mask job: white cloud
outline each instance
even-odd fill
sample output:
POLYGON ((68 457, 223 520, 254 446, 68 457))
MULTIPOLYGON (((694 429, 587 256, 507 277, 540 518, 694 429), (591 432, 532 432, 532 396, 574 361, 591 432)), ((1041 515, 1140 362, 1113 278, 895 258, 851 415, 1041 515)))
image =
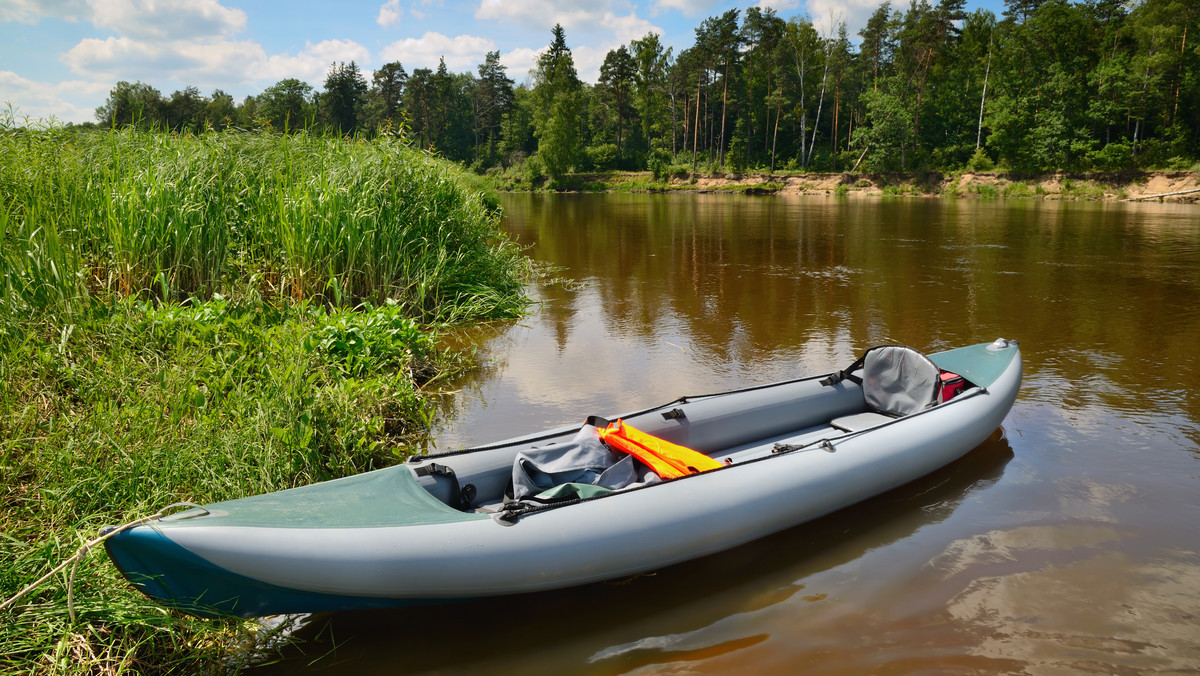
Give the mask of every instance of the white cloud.
POLYGON ((560 2, 556 0, 481 0, 474 17, 481 20, 503 20, 512 21, 532 30, 547 30, 556 23, 560 24, 566 29, 577 27, 587 27, 600 23, 606 12, 610 11, 612 0, 579 0, 575 2, 560 2))
MULTIPOLYGON (((594 84, 598 80, 600 68, 608 52, 620 46, 618 43, 599 47, 579 46, 571 50, 577 74, 581 80, 594 84)), ((518 84, 527 81, 527 84, 532 84, 532 71, 536 68, 537 60, 549 47, 538 49, 518 48, 501 55, 501 63, 507 67, 509 76, 518 84)))
POLYGON ((107 28, 122 36, 146 40, 177 40, 224 36, 228 36, 245 28, 247 18, 245 11, 225 8, 216 0, 91 0, 93 13, 91 22, 98 27, 107 28))
POLYGON ((103 39, 85 39, 64 55, 63 60, 76 74, 112 80, 140 80, 152 83, 174 80, 204 88, 234 84, 271 84, 283 78, 298 78, 319 87, 323 83, 330 65, 336 62, 366 64, 370 59, 370 52, 355 41, 327 40, 315 44, 309 43, 299 53, 268 55, 258 43, 246 41, 175 41, 158 43, 119 38, 103 39))
POLYGON ((517 48, 501 55, 501 62, 507 69, 508 76, 519 84, 530 79, 530 72, 535 68, 537 60, 546 48, 536 50, 527 48, 517 48))
POLYGON ((653 6, 652 15, 667 11, 674 10, 679 11, 688 17, 707 16, 710 11, 719 4, 720 0, 657 0, 653 6))
MULTIPOLYGON (((600 67, 608 51, 652 33, 663 35, 665 30, 648 20, 639 17, 631 5, 611 0, 581 0, 577 2, 564 3, 557 0, 481 0, 474 17, 481 20, 513 22, 525 28, 543 32, 547 46, 551 39, 549 28, 557 22, 567 31, 567 43, 571 49, 577 72, 582 80, 593 82, 597 80, 600 67), (618 13, 628 10, 627 14, 618 13)), ((541 50, 517 49, 506 54, 502 60, 512 73, 522 74, 535 66, 537 57, 541 50)))
POLYGON ((378 25, 385 28, 399 23, 404 11, 400 6, 400 0, 387 0, 389 1, 380 6, 378 15, 376 21, 378 25))
POLYGON ((90 13, 86 0, 0 0, 0 22, 36 23, 42 18, 55 18, 74 22, 87 17, 90 13))
POLYGON ((618 45, 645 37, 649 33, 664 34, 663 29, 644 19, 639 18, 634 12, 626 16, 618 16, 611 12, 607 12, 602 19, 601 24, 612 31, 618 45))
POLYGON ((356 42, 347 40, 326 40, 315 44, 307 43, 305 49, 296 55, 273 55, 266 59, 265 63, 253 71, 254 78, 266 81, 270 84, 284 78, 295 78, 306 81, 319 87, 323 84, 329 68, 334 62, 348 63, 352 61, 356 62, 360 67, 369 62, 370 54, 367 48, 356 42))
MULTIPOLYGON (((871 14, 877 10, 882 3, 877 0, 806 0, 807 13, 816 29, 823 34, 829 34, 837 23, 846 22, 848 33, 852 40, 857 40, 857 34, 865 25, 871 14)), ((907 9, 912 3, 908 0, 894 0, 891 4, 893 11, 907 9)))
POLYGON ((383 48, 380 54, 381 62, 400 61, 409 70, 420 67, 437 68, 440 58, 444 57, 448 69, 453 72, 463 72, 472 69, 484 60, 487 52, 495 50, 495 43, 490 39, 466 35, 462 35, 452 38, 433 31, 424 33, 420 38, 409 38, 391 43, 383 48))
POLYGON ((572 49, 572 55, 578 76, 582 80, 593 84, 598 81, 600 69, 605 57, 610 50, 618 48, 620 44, 614 44, 607 47, 598 47, 582 46, 572 49))
POLYGON ((761 0, 756 6, 760 10, 773 9, 779 15, 784 15, 791 10, 796 9, 802 5, 802 0, 761 0))
MULTIPOLYGON (((252 65, 266 62, 267 58, 261 46, 254 42, 221 40, 150 42, 135 40, 126 37, 114 38, 101 39, 86 38, 62 56, 62 60, 73 72, 86 77, 111 80, 141 80, 151 82, 173 79, 200 86, 229 81, 230 72, 252 74, 252 65)), ((249 75, 232 79, 249 81, 249 75)))
POLYGON ((112 88, 112 84, 108 82, 82 81, 67 81, 54 84, 35 82, 22 77, 11 71, 0 71, 0 103, 12 103, 17 109, 18 115, 35 120, 53 118, 63 122, 93 122, 95 107, 104 101, 112 88))

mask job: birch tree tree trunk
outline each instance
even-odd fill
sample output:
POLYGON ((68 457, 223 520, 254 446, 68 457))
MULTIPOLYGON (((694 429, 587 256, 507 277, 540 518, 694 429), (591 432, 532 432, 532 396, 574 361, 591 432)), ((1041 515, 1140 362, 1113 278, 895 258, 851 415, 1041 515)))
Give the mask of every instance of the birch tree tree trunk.
POLYGON ((692 172, 695 173, 696 169, 699 126, 700 101, 702 76, 703 70, 699 68, 697 78, 697 95, 695 103, 695 122, 693 130, 693 151, 692 172))
POLYGON ((718 140, 718 155, 720 167, 724 168, 725 144, 726 113, 727 109, 729 71, 730 61, 727 57, 725 65, 722 104, 722 114, 720 138, 718 140))
POLYGON ((806 159, 804 163, 806 167, 811 164, 819 122, 823 106, 823 100, 826 89, 826 85, 830 58, 832 51, 832 40, 826 40, 825 61, 818 107, 814 121, 814 127, 812 132, 806 159))
POLYGON ((781 103, 777 103, 777 109, 771 148, 771 173, 773 173, 775 169, 776 157, 776 147, 778 134, 779 122, 781 114, 781 103))
POLYGON ((986 67, 978 121, 976 145, 974 149, 979 150, 981 143, 981 134, 984 109, 984 105, 986 98, 992 52, 990 42, 989 44, 988 61, 986 67))
POLYGON ((803 140, 807 132, 807 124, 806 101, 804 81, 804 73, 806 69, 806 51, 801 48, 798 38, 793 33, 793 51, 799 84, 800 93, 799 102, 799 106, 801 114, 800 121, 801 153, 802 165, 807 166, 803 161, 804 155, 803 140))

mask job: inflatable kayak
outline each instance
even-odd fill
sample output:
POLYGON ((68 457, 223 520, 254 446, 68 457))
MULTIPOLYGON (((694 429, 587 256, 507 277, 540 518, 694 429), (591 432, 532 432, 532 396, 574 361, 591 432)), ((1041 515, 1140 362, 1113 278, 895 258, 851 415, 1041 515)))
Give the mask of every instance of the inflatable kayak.
POLYGON ((105 542, 111 559, 134 586, 162 604, 195 614, 253 616, 413 605, 537 591, 626 577, 724 550, 813 519, 897 487, 943 467, 978 446, 1000 425, 1017 396, 1023 367, 1017 342, 1000 340, 925 356, 902 346, 878 346, 841 371, 724 393, 680 398, 663 405, 471 449, 412 458, 407 463, 338 480, 198 507, 117 533, 105 542))

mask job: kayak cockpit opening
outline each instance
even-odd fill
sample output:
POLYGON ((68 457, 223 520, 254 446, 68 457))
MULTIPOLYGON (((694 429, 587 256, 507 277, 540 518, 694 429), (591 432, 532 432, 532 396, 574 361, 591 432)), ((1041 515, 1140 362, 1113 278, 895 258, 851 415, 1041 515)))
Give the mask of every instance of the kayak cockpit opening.
POLYGON ((464 511, 497 511, 514 502, 535 506, 590 499, 792 451, 820 447, 830 450, 838 439, 869 432, 954 399, 973 385, 960 375, 940 368, 923 353, 905 346, 888 345, 871 348, 847 368, 830 375, 705 396, 685 397, 653 409, 631 413, 615 421, 593 416, 582 426, 563 429, 534 438, 516 439, 487 447, 409 460, 422 486, 445 504, 464 511))

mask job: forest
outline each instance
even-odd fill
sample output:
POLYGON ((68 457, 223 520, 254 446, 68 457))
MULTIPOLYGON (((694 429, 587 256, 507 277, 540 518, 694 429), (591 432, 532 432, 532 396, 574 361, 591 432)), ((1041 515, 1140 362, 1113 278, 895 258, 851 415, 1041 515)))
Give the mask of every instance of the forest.
POLYGON ((554 25, 549 43, 525 82, 518 85, 494 51, 473 72, 452 73, 444 66, 408 70, 396 61, 367 74, 354 63, 332 63, 321 91, 295 78, 284 79, 239 103, 219 89, 206 96, 192 86, 165 96, 147 83, 119 82, 96 113, 98 126, 143 126, 182 132, 235 128, 285 133, 303 131, 352 135, 393 134, 481 173, 516 168, 532 176, 558 178, 570 172, 620 170, 683 171, 919 171, 923 170, 1108 171, 1193 168, 1200 157, 1200 4, 1192 0, 1006 0, 1001 18, 986 10, 965 12, 965 0, 917 0, 904 9, 881 3, 852 41, 844 22, 823 33, 808 17, 784 19, 771 9, 731 10, 700 22, 692 46, 675 53, 654 32, 608 52, 595 85, 580 80, 563 27, 554 25))

